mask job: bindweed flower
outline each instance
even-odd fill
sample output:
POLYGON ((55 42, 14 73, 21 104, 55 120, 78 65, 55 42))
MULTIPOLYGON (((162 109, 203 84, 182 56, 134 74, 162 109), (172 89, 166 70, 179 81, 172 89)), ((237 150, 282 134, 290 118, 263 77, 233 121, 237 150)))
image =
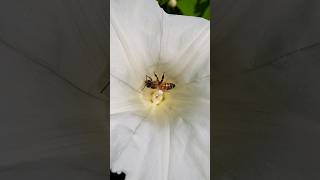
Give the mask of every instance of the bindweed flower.
POLYGON ((112 172, 126 172, 126 180, 210 180, 210 132, 209 107, 210 69, 209 52, 210 44, 209 21, 200 18, 172 15, 167 14, 160 8, 155 0, 111 0, 111 20, 110 31, 111 46, 110 103, 110 154, 111 160, 110 164, 112 172), (155 73, 161 79, 164 74, 163 83, 172 83, 170 88, 168 84, 166 89, 145 87, 145 80, 156 82, 155 73))

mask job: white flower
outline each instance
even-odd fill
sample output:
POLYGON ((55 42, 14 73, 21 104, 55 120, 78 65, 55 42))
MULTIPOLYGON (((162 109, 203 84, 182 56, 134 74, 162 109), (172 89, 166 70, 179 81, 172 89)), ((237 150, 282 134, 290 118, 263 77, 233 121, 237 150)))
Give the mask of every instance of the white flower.
POLYGON ((111 38, 110 113, 110 145, 111 169, 115 172, 126 172, 126 180, 210 180, 210 152, 209 87, 210 73, 209 48, 210 44, 209 21, 200 18, 172 15, 166 14, 158 5, 155 0, 111 0, 111 38), (173 89, 163 92, 146 87, 143 89, 146 75, 151 76, 155 81, 154 72, 160 76, 164 73, 164 81, 176 84, 173 89))

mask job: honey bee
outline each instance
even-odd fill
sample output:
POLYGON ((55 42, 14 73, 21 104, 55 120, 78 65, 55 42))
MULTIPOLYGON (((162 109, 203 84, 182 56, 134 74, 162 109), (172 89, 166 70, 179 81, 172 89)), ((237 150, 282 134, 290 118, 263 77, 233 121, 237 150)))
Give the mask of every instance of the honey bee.
POLYGON ((159 81, 159 79, 156 73, 154 73, 155 76, 157 80, 155 81, 153 81, 151 77, 147 75, 146 76, 146 80, 144 82, 144 86, 142 90, 146 87, 148 88, 161 90, 162 91, 164 92, 172 89, 176 86, 175 85, 174 83, 168 83, 163 81, 164 79, 164 72, 161 79, 161 81, 159 81))

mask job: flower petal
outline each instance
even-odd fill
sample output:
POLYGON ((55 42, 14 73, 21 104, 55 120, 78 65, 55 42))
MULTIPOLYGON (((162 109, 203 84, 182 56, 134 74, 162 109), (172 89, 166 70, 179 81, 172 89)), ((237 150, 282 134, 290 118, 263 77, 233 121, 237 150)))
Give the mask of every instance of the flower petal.
POLYGON ((141 79, 144 79, 148 68, 152 66, 155 61, 159 59, 160 45, 160 41, 162 33, 162 23, 163 11, 159 7, 155 0, 111 0, 111 28, 110 32, 111 46, 111 74, 118 78, 130 83, 132 86, 136 87, 140 86, 141 79), (135 75, 133 76, 128 76, 128 74, 135 75))
POLYGON ((126 82, 123 81, 112 75, 110 77, 111 86, 110 97, 111 100, 110 105, 110 115, 113 115, 118 113, 129 112, 135 111, 141 109, 143 106, 142 102, 140 98, 140 92, 126 82))
POLYGON ((188 109, 182 109, 174 108, 166 114, 172 118, 177 118, 160 125, 144 119, 149 117, 143 117, 130 113, 122 113, 111 116, 110 131, 111 135, 110 140, 110 149, 111 165, 112 171, 121 172, 125 172, 128 180, 171 180, 182 179, 186 180, 203 179, 209 179, 210 167, 209 161, 210 159, 209 143, 210 139, 209 126, 209 102, 196 103, 196 108, 188 109), (181 116, 171 116, 178 112, 181 116))
POLYGON ((163 22, 164 31, 162 39, 161 54, 161 61, 158 62, 159 69, 163 69, 173 77, 170 78, 178 82, 183 82, 185 83, 205 78, 209 78, 210 72, 210 26, 209 21, 201 18, 173 15, 169 15, 167 14, 164 19, 163 22))
POLYGON ((169 142, 168 124, 162 127, 160 127, 153 123, 147 121, 143 121, 143 118, 129 113, 122 113, 122 114, 111 116, 111 139, 110 137, 111 145, 110 147, 111 151, 111 167, 113 171, 124 171, 126 174, 126 179, 131 180, 165 180, 168 173, 168 167, 169 161, 168 156, 169 148, 163 145, 169 142))
POLYGON ((210 180, 210 135, 209 126, 210 128, 209 119, 209 102, 202 102, 197 104, 191 109, 184 109, 183 113, 180 118, 173 122, 170 127, 170 153, 171 151, 170 160, 170 165, 169 180, 174 180, 178 179, 191 180, 197 179, 206 180, 210 180))

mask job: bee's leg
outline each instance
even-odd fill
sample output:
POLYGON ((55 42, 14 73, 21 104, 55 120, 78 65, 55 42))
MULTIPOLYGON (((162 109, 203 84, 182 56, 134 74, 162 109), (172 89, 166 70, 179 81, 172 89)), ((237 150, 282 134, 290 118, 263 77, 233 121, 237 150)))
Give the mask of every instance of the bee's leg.
POLYGON ((146 86, 145 86, 140 90, 143 91, 146 86))
POLYGON ((160 83, 162 83, 164 79, 164 73, 163 73, 160 83))
POLYGON ((152 78, 147 75, 146 76, 146 81, 148 77, 152 82, 152 78))
POLYGON ((156 73, 154 73, 154 74, 156 78, 158 83, 159 83, 159 79, 156 73))

